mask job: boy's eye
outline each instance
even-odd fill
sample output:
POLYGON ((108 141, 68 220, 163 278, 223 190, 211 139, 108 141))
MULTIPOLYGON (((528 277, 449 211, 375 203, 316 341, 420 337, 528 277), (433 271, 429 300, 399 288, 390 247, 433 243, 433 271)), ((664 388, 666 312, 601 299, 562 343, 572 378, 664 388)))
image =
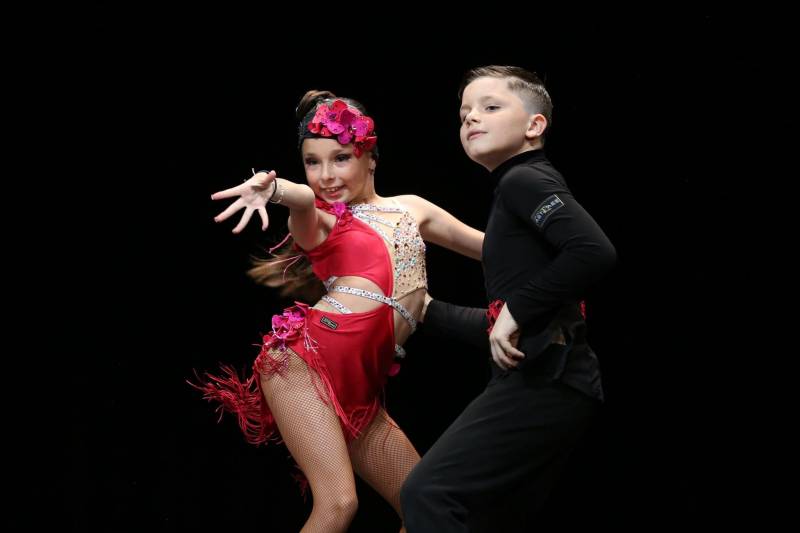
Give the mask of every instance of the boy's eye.
POLYGON ((501 107, 497 105, 488 105, 487 107, 486 105, 486 110, 493 110, 498 109, 501 107))
POLYGON ((312 159, 307 159, 305 162, 306 165, 313 165, 317 163, 317 161, 312 159))

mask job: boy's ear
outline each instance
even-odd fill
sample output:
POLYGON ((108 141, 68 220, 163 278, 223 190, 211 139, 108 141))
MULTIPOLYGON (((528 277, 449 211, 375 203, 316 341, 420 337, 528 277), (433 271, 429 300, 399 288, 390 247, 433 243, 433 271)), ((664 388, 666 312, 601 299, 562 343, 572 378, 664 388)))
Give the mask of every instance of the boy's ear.
POLYGON ((547 119, 541 114, 536 114, 531 116, 531 120, 527 131, 525 135, 527 140, 534 140, 542 136, 548 125, 547 119))

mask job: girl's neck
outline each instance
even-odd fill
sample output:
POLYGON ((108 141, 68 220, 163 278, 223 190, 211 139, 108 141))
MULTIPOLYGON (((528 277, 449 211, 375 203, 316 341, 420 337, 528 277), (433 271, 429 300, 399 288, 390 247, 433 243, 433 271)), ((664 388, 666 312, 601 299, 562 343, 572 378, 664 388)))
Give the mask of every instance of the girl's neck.
POLYGON ((350 205, 363 204, 378 204, 382 198, 373 191, 365 195, 354 199, 347 203, 350 205))

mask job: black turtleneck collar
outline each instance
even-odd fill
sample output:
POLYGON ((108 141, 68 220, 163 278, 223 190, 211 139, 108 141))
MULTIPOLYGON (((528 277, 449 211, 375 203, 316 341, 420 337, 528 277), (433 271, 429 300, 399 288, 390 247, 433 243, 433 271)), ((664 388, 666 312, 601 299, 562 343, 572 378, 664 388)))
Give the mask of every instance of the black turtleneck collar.
POLYGON ((540 149, 529 150, 516 155, 503 162, 490 173, 493 178, 498 179, 502 177, 510 168, 516 165, 534 162, 543 161, 547 159, 543 149, 539 148, 540 149))

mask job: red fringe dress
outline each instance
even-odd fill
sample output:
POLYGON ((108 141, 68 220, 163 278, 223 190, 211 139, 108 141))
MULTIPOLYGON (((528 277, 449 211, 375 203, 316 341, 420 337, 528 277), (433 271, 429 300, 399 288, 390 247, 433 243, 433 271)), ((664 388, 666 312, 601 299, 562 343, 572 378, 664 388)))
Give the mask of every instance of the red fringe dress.
POLYGON ((260 389, 260 376, 281 373, 287 366, 289 350, 297 354, 307 365, 320 398, 337 412, 346 440, 353 440, 371 422, 381 405, 381 393, 389 375, 397 372, 396 360, 404 355, 403 349, 395 344, 393 311, 397 310, 415 329, 416 321, 398 301, 400 297, 426 285, 425 262, 425 245, 420 236, 416 222, 405 208, 363 204, 347 207, 342 203, 328 204, 317 199, 317 207, 336 215, 338 219, 325 241, 305 254, 312 264, 313 271, 325 284, 329 291, 323 299, 342 312, 334 313, 313 308, 299 302, 272 318, 272 331, 263 337, 261 349, 254 363, 252 375, 242 382, 231 367, 222 366, 223 376, 208 375, 198 386, 207 400, 220 403, 218 410, 235 414, 248 443, 258 444, 280 439, 274 419, 260 389), (354 294, 387 304, 365 312, 351 312, 331 295, 336 292, 354 294), (360 289, 336 285, 336 277, 357 276, 373 281, 389 297, 360 289), (386 220, 383 213, 400 213, 398 221, 386 220))

